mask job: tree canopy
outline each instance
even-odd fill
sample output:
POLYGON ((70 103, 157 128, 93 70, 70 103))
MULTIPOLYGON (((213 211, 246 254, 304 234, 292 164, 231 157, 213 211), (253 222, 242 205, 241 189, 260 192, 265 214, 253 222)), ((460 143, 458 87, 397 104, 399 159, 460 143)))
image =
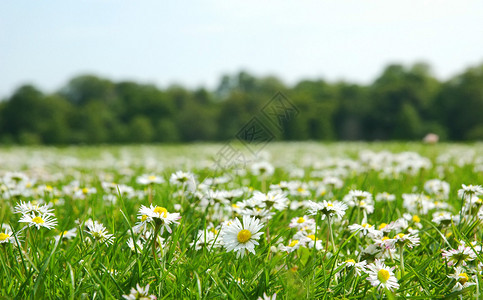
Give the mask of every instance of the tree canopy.
POLYGON ((83 75, 73 78, 57 92, 48 94, 31 85, 20 86, 6 101, 0 102, 0 142, 26 144, 74 144, 176 142, 199 141, 216 141, 234 139, 238 131, 252 118, 260 115, 263 108, 277 92, 282 92, 297 109, 298 114, 293 118, 285 120, 275 137, 280 140, 418 140, 428 133, 435 133, 444 139, 459 141, 483 139, 483 65, 472 67, 446 81, 440 81, 432 75, 428 64, 418 63, 410 66, 395 64, 387 66, 372 84, 364 85, 347 82, 328 82, 321 79, 313 80, 303 80, 292 86, 288 86, 275 76, 257 77, 245 71, 232 75, 222 75, 218 86, 213 90, 202 88, 190 90, 180 86, 170 86, 163 89, 152 85, 128 81, 116 82, 93 75, 83 75))

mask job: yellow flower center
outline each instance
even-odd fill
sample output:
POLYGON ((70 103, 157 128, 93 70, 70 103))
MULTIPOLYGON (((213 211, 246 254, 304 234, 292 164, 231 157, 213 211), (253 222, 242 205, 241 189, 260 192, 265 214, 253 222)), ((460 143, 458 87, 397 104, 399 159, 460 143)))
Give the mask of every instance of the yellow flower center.
POLYGON ((303 223, 305 222, 305 220, 303 217, 299 217, 297 221, 297 223, 300 223, 298 224, 303 223))
POLYGON ((32 222, 39 224, 42 224, 46 222, 42 219, 43 218, 36 216, 38 217, 34 217, 32 220, 32 222))
POLYGON ((315 241, 315 235, 307 235, 307 237, 311 239, 313 241, 315 241))
POLYGON ((382 282, 382 283, 386 283, 387 281, 390 277, 390 275, 388 271, 384 269, 380 269, 378 272, 378 280, 382 282))
POLYGON ((156 206, 155 210, 154 208, 154 213, 156 213, 160 215, 162 214, 165 219, 167 216, 167 209, 163 208, 165 207, 160 207, 156 206))
POLYGON ((373 226, 369 225, 371 224, 366 223, 362 224, 363 229, 364 228, 369 228, 373 226))
POLYGON ((237 236, 237 240, 241 243, 245 243, 248 242, 252 235, 250 231, 245 229, 244 229, 240 231, 237 236))
POLYGON ((64 231, 60 233, 59 232, 59 236, 65 235, 64 236, 68 233, 68 232, 69 231, 64 231))
POLYGON ((355 264, 355 260, 353 259, 349 259, 344 262, 348 263, 352 263, 355 264))
POLYGON ((402 233, 400 233, 396 235, 400 238, 402 238, 406 235, 402 233))
POLYGON ((418 223, 421 221, 419 216, 415 215, 412 217, 413 222, 418 223))
POLYGON ((366 204, 365 201, 360 201, 360 206, 364 206, 366 204))
POLYGON ((299 241, 297 240, 293 240, 289 245, 289 247, 293 247, 299 243, 299 241))
POLYGON ((333 207, 333 204, 332 203, 328 203, 327 206, 328 207, 333 207))
POLYGON ((387 225, 387 223, 383 223, 379 225, 378 228, 380 230, 386 227, 387 225))
POLYGON ((238 205, 234 204, 230 205, 233 207, 231 208, 238 208, 238 205))
POLYGON ((53 187, 49 185, 48 185, 44 188, 48 191, 52 191, 53 189, 53 187))
POLYGON ((0 233, 0 241, 4 241, 8 239, 8 238, 11 236, 5 233, 0 233))
POLYGON ((382 239, 382 241, 388 240, 390 238, 386 236, 385 235, 382 239))
POLYGON ((469 280, 469 278, 467 274, 465 273, 461 273, 458 275, 459 279, 459 283, 463 285, 469 280))
POLYGON ((152 181, 156 180, 156 176, 152 175, 153 176, 149 176, 148 178, 151 182, 152 181))
POLYGON ((141 220, 142 222, 147 221, 145 220, 149 217, 146 215, 142 215, 141 220))
POLYGON ((85 188, 82 189, 82 192, 83 194, 87 194, 89 191, 89 189, 85 187, 85 188))
POLYGON ((298 188, 297 191, 299 192, 303 192, 306 190, 303 188, 298 188))

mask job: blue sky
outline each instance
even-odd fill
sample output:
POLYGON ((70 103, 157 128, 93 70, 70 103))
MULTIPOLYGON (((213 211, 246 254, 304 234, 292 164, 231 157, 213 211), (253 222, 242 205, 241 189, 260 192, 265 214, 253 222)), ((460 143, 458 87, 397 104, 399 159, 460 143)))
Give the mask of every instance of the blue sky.
POLYGON ((238 1, 216 0, 209 1, 109 0, 0 1, 0 97, 8 96, 21 84, 32 83, 45 92, 56 91, 75 75, 88 73, 106 77, 113 80, 134 80, 164 87, 175 82, 191 87, 205 86, 214 88, 222 74, 232 74, 243 69, 258 75, 276 74, 289 85, 303 78, 323 78, 330 81, 341 80, 369 83, 380 73, 385 65, 392 62, 409 63, 424 61, 430 63, 436 76, 445 79, 462 71, 465 67, 483 62, 483 1, 414 0, 398 1, 271 1, 250 0, 238 1))

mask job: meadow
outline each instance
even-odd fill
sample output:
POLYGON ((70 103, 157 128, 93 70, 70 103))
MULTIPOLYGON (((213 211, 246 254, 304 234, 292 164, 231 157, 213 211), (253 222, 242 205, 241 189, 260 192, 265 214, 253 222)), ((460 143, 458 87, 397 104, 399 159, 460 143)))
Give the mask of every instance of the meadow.
POLYGON ((359 143, 315 143, 305 142, 247 146, 238 143, 153 146, 43 147, 6 147, 0 149, 0 252, 0 299, 332 299, 478 299, 482 297, 483 237, 481 221, 483 217, 483 144, 359 143))

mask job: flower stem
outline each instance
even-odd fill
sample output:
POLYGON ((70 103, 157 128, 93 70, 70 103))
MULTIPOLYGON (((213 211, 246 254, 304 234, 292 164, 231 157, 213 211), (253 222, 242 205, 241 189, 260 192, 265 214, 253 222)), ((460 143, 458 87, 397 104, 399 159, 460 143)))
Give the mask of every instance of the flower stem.
POLYGON ((331 242, 332 246, 332 249, 335 255, 336 252, 336 248, 334 240, 332 228, 331 221, 329 216, 327 216, 328 224, 330 235, 331 242))
POLYGON ((400 259, 401 274, 401 278, 403 277, 405 272, 404 265, 404 259, 403 255, 404 247, 402 244, 399 249, 400 259))

